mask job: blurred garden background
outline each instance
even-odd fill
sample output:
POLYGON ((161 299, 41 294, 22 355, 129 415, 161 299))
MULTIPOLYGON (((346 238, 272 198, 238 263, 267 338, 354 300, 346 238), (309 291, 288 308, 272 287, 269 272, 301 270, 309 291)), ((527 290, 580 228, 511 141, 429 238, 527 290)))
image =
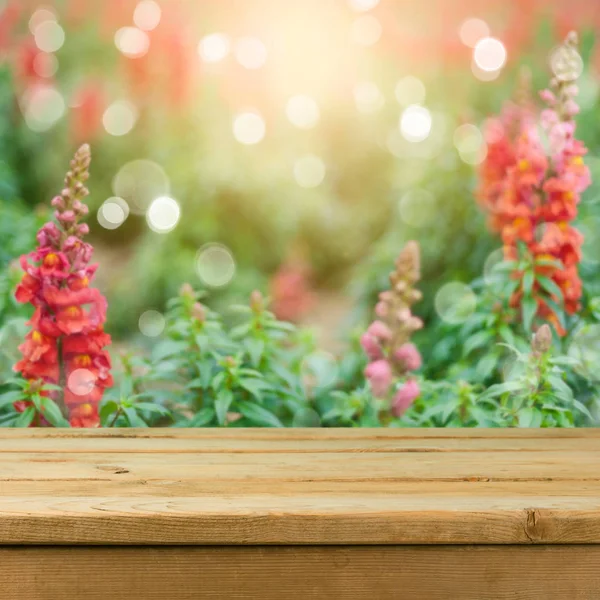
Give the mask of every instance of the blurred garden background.
POLYGON ((534 102, 550 78, 549 56, 570 30, 578 30, 580 56, 578 135, 590 150, 586 160, 594 181, 579 206, 577 227, 586 235, 580 269, 587 300, 600 295, 600 103, 600 2, 596 0, 303 0, 68 0, 60 1, 5 0, 0 3, 0 315, 3 351, 11 361, 21 333, 6 326, 9 319, 28 313, 14 304, 11 294, 22 273, 14 259, 30 250, 36 229, 50 216, 49 200, 62 189, 62 177, 75 148, 85 141, 91 145, 90 238, 99 267, 96 284, 109 299, 107 328, 117 347, 150 343, 167 303, 185 281, 208 292, 203 302, 224 313, 258 288, 270 297, 277 317, 313 328, 323 350, 334 353, 356 341, 354 333, 370 321, 377 294, 386 288, 395 257, 409 239, 420 243, 423 300, 413 307, 426 326, 413 337, 424 358, 424 374, 434 378, 445 374, 456 355, 455 338, 442 333, 460 321, 446 316, 444 306, 467 301, 473 292, 468 285, 497 261, 501 240, 486 228, 486 218, 474 198, 478 167, 487 155, 484 123, 510 99, 529 94, 534 102))

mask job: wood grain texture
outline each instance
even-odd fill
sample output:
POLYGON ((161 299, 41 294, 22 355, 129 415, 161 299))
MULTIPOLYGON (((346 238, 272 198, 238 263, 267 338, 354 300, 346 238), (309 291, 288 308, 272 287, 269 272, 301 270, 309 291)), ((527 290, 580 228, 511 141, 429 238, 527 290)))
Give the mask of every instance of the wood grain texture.
POLYGON ((315 600, 597 600, 600 587, 600 548, 580 546, 509 546, 451 547, 445 546, 255 547, 94 547, 58 548, 21 547, 0 548, 0 586, 2 597, 12 600, 164 600, 197 600, 221 598, 231 600, 279 600, 289 598, 315 600))
POLYGON ((303 544, 600 544, 600 431, 596 429, 529 430, 299 429, 274 430, 180 429, 146 430, 24 430, 0 429, 0 544, 230 545, 303 544))

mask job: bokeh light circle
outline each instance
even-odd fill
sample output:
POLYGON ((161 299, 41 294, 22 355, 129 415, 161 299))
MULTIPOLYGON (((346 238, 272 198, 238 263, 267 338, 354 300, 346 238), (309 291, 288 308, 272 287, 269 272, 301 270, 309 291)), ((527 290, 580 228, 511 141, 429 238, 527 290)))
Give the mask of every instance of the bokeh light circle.
POLYGON ((83 368, 79 368, 72 371, 69 375, 67 381, 67 387, 74 395, 81 396, 85 396, 93 391, 96 381, 96 375, 90 370, 83 368))
POLYGON ((308 188, 316 187, 322 183, 326 174, 326 167, 322 159, 314 155, 310 154, 300 158, 295 161, 293 169, 294 177, 296 181, 301 187, 308 188))
POLYGON ((431 192, 421 189, 414 189, 405 193, 400 200, 399 205, 399 211, 402 221, 412 227, 419 228, 424 227, 431 223, 435 216, 435 199, 431 192))
POLYGON ((593 324, 588 324, 579 329, 574 335, 568 350, 568 355, 580 363, 573 369, 582 376, 592 381, 596 382, 600 381, 600 370, 598 367, 600 364, 600 324, 597 323, 593 324))
POLYGON ((154 29, 159 25, 161 18, 161 9, 159 4, 153 0, 141 0, 136 6, 134 10, 133 20, 136 26, 141 29, 146 31, 150 31, 154 29))
POLYGON ((30 18, 28 24, 29 30, 32 35, 35 35, 35 32, 38 26, 47 22, 56 22, 57 18, 56 14, 51 8, 46 6, 36 9, 30 18))
POLYGON ((489 254, 484 263, 483 272, 484 281, 487 285, 491 285, 499 279, 500 275, 496 270, 497 265, 498 265, 504 261, 504 252, 503 248, 498 248, 489 254))
POLYGON ((263 42, 257 38, 249 37, 242 37, 236 41, 234 51, 235 57, 238 63, 247 69, 252 70, 258 69, 265 64, 267 57, 267 50, 263 42))
POLYGON ((228 284, 233 279, 236 269, 236 264, 233 255, 227 247, 221 244, 211 243, 202 247, 198 252, 196 258, 196 270, 198 275, 203 283, 210 287, 222 287, 228 284))
POLYGON ((422 105, 426 97, 426 89, 424 83, 418 78, 411 75, 407 75, 399 80, 396 85, 394 90, 397 101, 403 106, 418 105, 422 105))
POLYGON ((487 144, 483 143, 479 148, 473 150, 459 151, 459 155, 462 161, 470 165, 478 165, 482 163, 485 159, 487 155, 487 144))
POLYGON ((583 72, 584 66, 582 57, 575 48, 568 48, 563 45, 555 48, 550 54, 549 61, 551 69, 556 78, 562 81, 573 81, 579 78, 583 72))
POLYGON ((62 117, 65 111, 65 102, 63 97, 57 89, 49 85, 36 85, 26 91, 22 103, 24 117, 27 125, 32 131, 41 132, 48 130, 62 117))
POLYGON ((373 45, 378 42, 382 34, 382 27, 380 21, 375 17, 371 15, 363 15, 354 20, 351 26, 351 37, 352 41, 359 45, 367 47, 373 45))
POLYGON ((440 288, 436 294, 434 302, 436 311, 441 319, 447 323, 455 325, 463 323, 473 314, 476 308, 477 298, 472 289, 468 285, 456 281, 447 283, 440 288))
POLYGON ((41 23, 35 27, 34 36, 36 45, 41 51, 49 53, 56 52, 63 46, 65 39, 65 34, 63 28, 55 21, 48 20, 41 23))
POLYGON ((245 145, 254 145, 260 142, 264 138, 266 131, 266 126, 264 120, 261 115, 253 111, 237 114, 233 120, 233 135, 237 141, 245 145))
POLYGON ((385 103, 385 99, 380 89, 375 82, 365 81, 357 83, 354 87, 353 92, 356 107, 359 112, 364 113, 372 113, 377 111, 383 107, 385 103))
POLYGON ((431 131, 432 122, 432 118, 428 109, 419 105, 409 105, 403 112, 400 119, 400 131, 402 135, 407 141, 414 142, 420 142, 427 139, 431 131))
POLYGON ((495 38, 489 37, 485 37, 478 41, 474 48, 473 59, 479 69, 486 72, 495 72, 500 70, 505 64, 507 56, 506 49, 501 41, 495 38))
POLYGON ((164 315, 155 310, 148 310, 140 315, 138 322, 139 329, 142 334, 147 337, 157 337, 161 335, 164 330, 166 323, 164 315))
POLYGON ((296 95, 289 98, 287 102, 285 111, 288 119, 293 125, 301 129, 309 129, 314 127, 318 122, 320 115, 319 107, 317 103, 312 97, 305 95, 296 95))
POLYGON ((110 197, 99 208, 97 214, 97 219, 100 225, 106 229, 115 229, 122 225, 129 215, 129 207, 123 198, 116 197, 110 197))
POLYGON ((203 61, 207 63, 217 63, 223 60, 229 55, 231 44, 228 36, 221 33, 211 33, 200 40, 198 47, 198 54, 203 61))
POLYGON ((172 231, 176 226, 180 218, 180 207, 176 200, 168 196, 161 196, 154 199, 147 210, 146 217, 148 225, 154 232, 163 234, 172 231))
POLYGON ((339 365, 337 359, 333 354, 323 350, 317 350, 307 355, 302 361, 301 366, 301 373, 304 383, 309 389, 322 388, 328 387, 334 385, 339 375, 339 365))
POLYGON ((592 216, 588 216, 580 221, 578 227, 583 235, 584 236, 584 240, 582 248, 583 258, 586 263, 591 263, 595 264, 600 263, 600 218, 592 216))
POLYGON ((116 46, 123 55, 129 58, 138 58, 144 56, 148 51, 150 43, 150 39, 147 33, 136 27, 127 26, 119 29, 116 33, 114 39, 116 46))
POLYGON ((375 8, 379 4, 380 0, 348 0, 350 7, 357 12, 366 12, 375 8))
POLYGON ((112 183, 113 195, 124 199, 134 214, 145 214, 152 201, 157 197, 169 195, 170 191, 169 179, 161 166, 154 162, 146 159, 139 159, 127 163, 120 169, 114 178, 112 183))
POLYGON ((127 100, 118 100, 109 105, 104 112, 102 120, 104 128, 109 135, 118 136, 125 135, 131 131, 135 125, 138 117, 138 112, 136 106, 127 100))
POLYGON ((52 77, 56 74, 59 65, 57 57, 53 54, 43 52, 39 52, 35 57, 33 61, 33 68, 35 72, 39 77, 48 78, 52 77))
POLYGON ((468 18, 460 24, 459 35, 462 43, 469 47, 474 48, 479 41, 484 38, 489 37, 490 33, 490 29, 486 22, 478 18, 468 18))
POLYGON ((453 143, 459 152, 471 152, 476 151, 481 147, 484 142, 483 135, 478 127, 468 122, 457 127, 453 135, 453 143))

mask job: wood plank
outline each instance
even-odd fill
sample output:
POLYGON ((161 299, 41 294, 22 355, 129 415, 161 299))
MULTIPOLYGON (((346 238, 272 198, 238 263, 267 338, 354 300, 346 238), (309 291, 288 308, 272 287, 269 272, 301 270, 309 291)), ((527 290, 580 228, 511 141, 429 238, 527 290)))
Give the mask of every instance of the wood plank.
POLYGON ((566 437, 556 438, 515 436, 495 438, 483 437, 383 438, 373 437, 304 439, 273 437, 266 436, 262 438, 234 437, 135 437, 107 436, 103 437, 93 436, 55 437, 19 436, 0 439, 0 454, 6 452, 30 452, 97 453, 113 452, 174 454, 182 452, 211 453, 297 453, 319 452, 323 453, 366 452, 499 452, 527 450, 536 452, 559 453, 572 450, 579 451, 600 451, 600 437, 566 437))
POLYGON ((101 428, 97 429, 45 428, 24 429, 20 428, 0 428, 0 439, 31 438, 78 438, 82 439, 95 438, 208 439, 253 439, 271 440, 275 439, 298 440, 385 439, 452 439, 459 438, 478 439, 532 438, 551 439, 578 438, 600 438, 600 428, 558 428, 550 429, 528 428, 163 428, 151 429, 129 428, 119 429, 101 428))
POLYGON ((463 430, 442 430, 445 434, 422 441, 408 430, 380 435, 384 430, 358 430, 355 435, 342 430, 296 432, 300 437, 286 438, 286 430, 243 430, 238 438, 228 430, 163 430, 132 432, 83 432, 31 430, 2 438, 0 457, 0 544, 383 544, 600 543, 600 440, 596 430, 585 430, 585 435, 552 437, 556 431, 513 431, 472 437, 463 430), (562 451, 546 452, 547 447, 562 444, 562 451), (471 444, 471 451, 460 451, 471 444))
MULTIPOLYGON (((418 497, 422 507, 426 507, 423 498, 430 496, 446 499, 459 506, 463 497, 474 503, 478 497, 486 506, 495 498, 502 502, 504 498, 541 499, 545 502, 555 502, 566 507, 575 507, 579 498, 600 498, 600 481, 569 481, 567 485, 564 480, 532 481, 369 481, 367 489, 362 481, 286 481, 280 480, 272 493, 282 497, 289 496, 315 498, 344 496, 367 499, 381 497, 396 501, 400 498, 418 497)), ((0 498, 37 497, 63 498, 68 501, 70 497, 86 497, 91 501, 95 499, 126 498, 194 498, 237 495, 266 495, 269 489, 261 479, 249 478, 232 482, 228 480, 196 480, 192 479, 148 480, 107 476, 95 479, 45 480, 16 480, 0 481, 0 498)))
POLYGON ((135 478, 147 480, 170 479, 221 480, 243 480, 251 477, 272 483, 278 480, 291 481, 408 481, 412 480, 433 481, 490 480, 541 480, 596 481, 600 479, 600 453, 587 451, 581 452, 575 451, 553 454, 551 460, 546 453, 523 451, 464 453, 353 453, 282 453, 275 454, 206 453, 148 454, 108 453, 88 453, 70 454, 50 452, 40 453, 1 453, 0 458, 0 480, 34 480, 96 478, 109 478, 117 474, 120 478, 135 478))
POLYGON ((397 497, 383 498, 364 496, 360 498, 331 497, 327 498, 228 495, 202 498, 79 498, 17 497, 0 499, 0 544, 168 544, 228 545, 263 544, 460 544, 600 543, 600 509, 597 498, 573 498, 560 504, 554 499, 515 497, 469 503, 467 498, 441 499, 419 496, 403 503, 397 497))
POLYGON ((54 600, 65 598, 72 600, 129 600, 134 597, 149 600, 247 599, 278 600, 282 598, 368 600, 541 600, 596 600, 600 586, 600 547, 567 546, 407 547, 400 546, 344 547, 161 547, 104 547, 52 548, 28 547, 0 548, 0 586, 3 596, 12 600, 54 600))

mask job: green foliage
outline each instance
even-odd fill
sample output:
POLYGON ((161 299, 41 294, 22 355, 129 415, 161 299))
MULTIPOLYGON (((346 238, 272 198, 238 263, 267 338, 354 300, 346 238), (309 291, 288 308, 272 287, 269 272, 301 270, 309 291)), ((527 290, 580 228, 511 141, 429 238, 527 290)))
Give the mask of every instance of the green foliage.
POLYGON ((51 397, 52 392, 62 389, 60 387, 34 380, 30 381, 18 378, 3 382, 11 388, 0 396, 0 426, 7 427, 26 427, 43 425, 57 427, 68 427, 69 423, 65 419, 60 408, 51 397))
POLYGON ((310 358, 314 345, 312 338, 289 323, 279 321, 266 308, 262 296, 254 295, 250 306, 236 306, 232 308, 239 317, 235 326, 226 327, 221 317, 198 302, 199 294, 184 288, 181 294, 170 301, 166 321, 166 337, 153 348, 150 358, 145 359, 124 357, 124 386, 118 399, 108 395, 101 410, 103 424, 130 424, 134 410, 147 423, 173 416, 176 426, 253 426, 280 427, 293 425, 296 416, 311 408, 310 397, 311 389, 319 387, 318 376, 311 381, 310 358), (152 401, 159 409, 149 409, 152 401))

